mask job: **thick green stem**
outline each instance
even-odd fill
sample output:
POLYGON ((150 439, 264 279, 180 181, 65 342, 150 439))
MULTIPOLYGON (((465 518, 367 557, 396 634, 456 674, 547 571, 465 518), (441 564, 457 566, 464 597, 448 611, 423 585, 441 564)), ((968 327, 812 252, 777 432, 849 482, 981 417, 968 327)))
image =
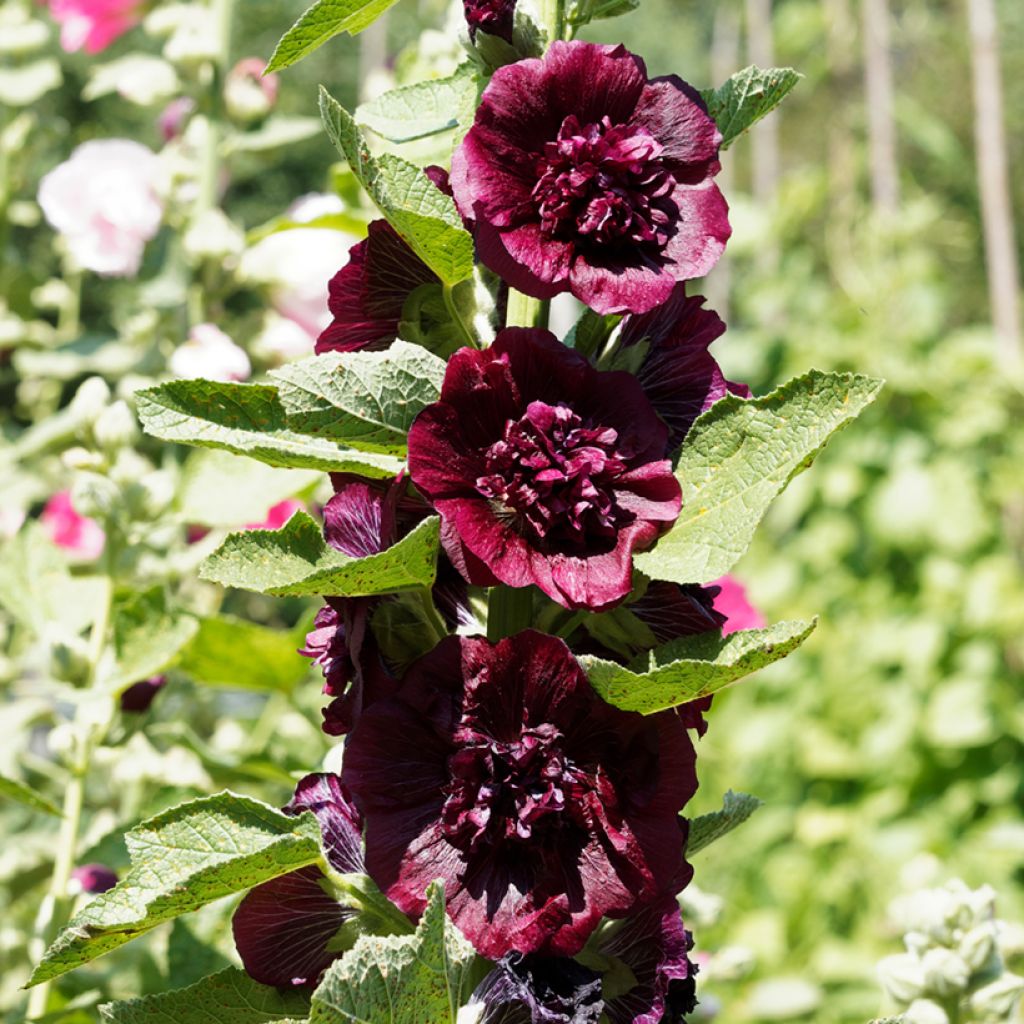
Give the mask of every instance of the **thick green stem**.
POLYGON ((549 315, 549 301, 536 299, 510 288, 508 298, 506 321, 506 326, 532 327, 547 328, 549 315))
POLYGON ((533 592, 531 588, 514 588, 503 586, 496 586, 489 592, 487 620, 487 637, 492 643, 531 627, 533 621, 533 592))
POLYGON ((79 268, 65 264, 64 278, 68 288, 67 301, 62 304, 58 313, 57 332, 63 341, 74 341, 80 333, 80 314, 83 271, 79 268))
POLYGON ((474 348, 479 348, 478 342, 471 325, 467 324, 463 317, 453 294, 453 286, 446 283, 442 288, 445 305, 448 312, 459 332, 461 341, 467 346, 474 348))
POLYGON ((539 0, 539 6, 542 25, 547 31, 550 42, 563 39, 565 35, 565 0, 539 0))

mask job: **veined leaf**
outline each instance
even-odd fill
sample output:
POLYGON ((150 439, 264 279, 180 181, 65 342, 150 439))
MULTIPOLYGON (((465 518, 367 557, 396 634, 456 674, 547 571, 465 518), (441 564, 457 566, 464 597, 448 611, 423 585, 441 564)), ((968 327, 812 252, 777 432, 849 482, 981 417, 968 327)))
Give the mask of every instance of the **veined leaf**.
POLYGON ((636 659, 627 667, 592 656, 582 656, 581 662, 593 687, 607 702, 625 710, 650 714, 710 695, 743 677, 787 656, 807 638, 816 626, 816 620, 809 622, 782 622, 765 629, 740 631, 723 638, 714 631, 683 637, 655 648, 636 659))
POLYGON ((388 350, 380 352, 327 353, 286 365, 272 374, 279 383, 279 396, 290 423, 303 432, 342 442, 357 449, 401 456, 406 454, 408 432, 414 418, 424 407, 438 399, 445 372, 445 362, 418 345, 397 340, 388 350))
POLYGON ((472 121, 480 87, 480 78, 473 65, 467 62, 461 65, 451 77, 431 79, 395 89, 358 106, 354 115, 356 121, 389 141, 400 143, 411 141, 442 132, 472 121))
POLYGON ((62 816, 61 810, 49 800, 43 797, 21 782, 4 775, 0 775, 0 797, 6 797, 34 810, 58 817, 62 816))
POLYGON ((473 950, 446 918, 442 883, 435 882, 428 889, 428 904, 414 934, 401 936, 361 936, 350 951, 328 969, 312 998, 309 1024, 456 1024, 459 1008, 467 1002, 472 988, 471 969, 474 957, 473 950))
POLYGON ((258 801, 226 792, 177 806, 139 825, 124 837, 133 865, 113 889, 98 896, 77 914, 45 954, 29 981, 31 986, 63 974, 113 950, 163 922, 317 861, 320 856, 320 829, 311 812, 292 818, 258 801))
POLYGON ((751 795, 728 790, 723 797, 723 805, 720 810, 699 816, 690 821, 686 850, 687 857, 692 856, 737 827, 748 819, 762 805, 762 801, 751 795))
POLYGON ((446 284, 453 285, 469 277, 473 268, 473 239, 463 226, 453 200, 438 189, 418 167, 394 155, 372 156, 363 136, 351 115, 321 87, 320 108, 325 127, 332 141, 390 224, 429 268, 446 284))
POLYGON ((832 435, 855 418, 875 398, 882 386, 882 381, 861 375, 829 373, 813 370, 763 397, 745 400, 732 394, 720 400, 697 419, 681 447, 676 472, 684 493, 681 516, 654 548, 635 557, 635 566, 652 578, 681 583, 707 583, 727 573, 748 547, 755 530, 773 500, 797 474, 809 467, 832 435))
POLYGON ((309 1007, 309 994, 301 989, 279 989, 256 982, 242 969, 230 967, 186 987, 127 1001, 103 1004, 100 1008, 101 1019, 107 1024, 208 1024, 212 1021, 222 1024, 282 1024, 287 1019, 304 1017, 309 1007))
POLYGON ((790 68, 761 69, 752 65, 731 76, 720 88, 702 91, 702 95, 710 115, 718 127, 723 137, 720 148, 724 150, 753 125, 776 108, 804 76, 790 68))
POLYGON ((202 563, 200 575, 205 579, 221 584, 278 596, 324 595, 345 596, 364 596, 413 590, 431 586, 435 580, 440 522, 436 517, 426 520, 391 547, 377 554, 361 558, 352 558, 326 544, 318 524, 304 512, 296 512, 281 530, 253 530, 232 534, 202 563))
POLYGON ((392 476, 401 471, 403 462, 390 456, 355 451, 329 439, 311 436, 295 430, 289 422, 275 387, 266 385, 229 383, 204 380, 178 380, 138 392, 136 396, 138 414, 146 431, 156 437, 198 447, 219 449, 254 458, 273 466, 346 472, 381 478, 392 476))
POLYGON ((316 0, 279 41, 264 73, 279 71, 299 61, 334 36, 344 32, 350 35, 355 35, 364 30, 393 5, 396 0, 316 0))

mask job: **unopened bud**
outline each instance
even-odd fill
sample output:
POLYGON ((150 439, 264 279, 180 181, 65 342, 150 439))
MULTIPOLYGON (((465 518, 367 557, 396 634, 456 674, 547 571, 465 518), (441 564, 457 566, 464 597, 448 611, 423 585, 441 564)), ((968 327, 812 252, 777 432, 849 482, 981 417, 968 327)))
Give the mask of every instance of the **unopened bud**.
POLYGON ((61 460, 64 466, 71 470, 100 470, 104 464, 104 459, 102 455, 96 452, 90 451, 80 446, 75 446, 62 453, 61 460))
POLYGON ((33 304, 40 309, 53 309, 58 310, 64 308, 72 299, 72 289, 61 279, 50 279, 34 289, 31 294, 33 304))
POLYGON ((219 209, 212 209, 205 212, 193 222, 184 235, 183 244, 186 254, 194 261, 198 263, 205 260, 220 261, 230 257, 240 255, 246 245, 242 231, 219 209))
POLYGON ((82 422, 91 424, 103 410, 109 402, 111 393, 108 385, 102 378, 94 376, 87 379, 80 385, 73 398, 69 407, 73 415, 82 422))
POLYGON ((138 481, 140 513, 140 518, 155 519, 169 507, 174 498, 176 487, 174 477, 166 471, 156 470, 145 475, 142 479, 138 481))
POLYGON ((1010 1021, 1017 1005, 1024 993, 1024 978, 1010 972, 1005 972, 997 979, 973 993, 969 1000, 969 1006, 973 1017, 986 1021, 1003 1020, 1010 1021))
POLYGON ((925 976, 921 961, 909 954, 899 954, 887 957, 880 961, 877 968, 878 977, 884 989, 899 1003, 910 1003, 925 991, 925 976))
POLYGON ((106 519, 111 517, 120 505, 120 491, 112 481, 96 473, 88 472, 81 472, 76 475, 71 488, 71 504, 79 515, 97 519, 106 519))
POLYGON ((93 426, 93 435, 99 447, 111 451, 131 445, 138 438, 138 429, 134 413, 123 400, 118 400, 107 407, 97 418, 93 426))
POLYGON ((971 971, 967 963, 956 953, 946 948, 937 947, 926 951, 920 962, 924 972, 926 990, 944 997, 956 994, 966 989, 970 979, 971 971))
POLYGON ((225 85, 224 98, 229 115, 240 122, 246 123, 259 120, 267 116, 276 103, 279 86, 277 76, 271 75, 263 76, 263 61, 258 58, 247 58, 238 62, 228 75, 225 85))
POLYGON ((996 931, 992 923, 979 925, 964 934, 958 945, 957 953, 967 964, 973 973, 977 973, 983 966, 995 950, 996 931))
POLYGON ((945 1010, 937 1003, 927 999, 918 999, 913 1001, 902 1015, 902 1021, 906 1024, 949 1024, 949 1019, 945 1010))

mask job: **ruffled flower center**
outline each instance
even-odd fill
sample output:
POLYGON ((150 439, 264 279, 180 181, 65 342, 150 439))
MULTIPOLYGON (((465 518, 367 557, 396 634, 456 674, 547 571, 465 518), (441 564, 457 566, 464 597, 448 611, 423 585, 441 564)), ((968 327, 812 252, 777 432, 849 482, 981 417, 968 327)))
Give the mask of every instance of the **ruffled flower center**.
POLYGON ((572 794, 584 782, 565 755, 563 734, 553 724, 543 724, 526 730, 514 741, 500 741, 480 731, 472 720, 464 721, 459 731, 460 748, 448 758, 449 781, 444 789, 446 797, 441 820, 443 833, 452 843, 467 852, 475 851, 479 846, 506 840, 516 842, 537 841, 550 832, 570 823, 578 809, 572 794))
POLYGON ((535 400, 520 419, 507 421, 502 439, 492 444, 485 453, 485 473, 476 480, 477 492, 491 500, 500 513, 514 518, 518 528, 536 540, 562 550, 592 548, 595 542, 614 540, 619 530, 636 517, 618 505, 613 484, 626 470, 626 464, 617 450, 618 434, 613 428, 585 427, 580 417, 565 405, 554 406, 535 400))
POLYGON ((556 140, 546 144, 537 164, 538 181, 533 191, 543 236, 568 240, 587 240, 598 246, 632 244, 660 250, 672 235, 679 211, 671 196, 677 183, 660 158, 664 147, 644 127, 611 123, 607 115, 598 122, 581 125, 574 114, 564 119, 556 140))

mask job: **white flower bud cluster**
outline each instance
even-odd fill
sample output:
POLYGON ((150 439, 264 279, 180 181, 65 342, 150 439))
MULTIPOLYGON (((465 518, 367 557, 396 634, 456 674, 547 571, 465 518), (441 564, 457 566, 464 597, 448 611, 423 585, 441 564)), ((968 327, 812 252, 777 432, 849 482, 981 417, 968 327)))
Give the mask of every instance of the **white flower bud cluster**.
POLYGON ((973 891, 960 880, 953 880, 940 888, 923 890, 895 900, 889 911, 892 918, 907 928, 903 939, 908 952, 883 959, 877 967, 882 986, 901 1009, 903 1024, 948 1024, 952 1022, 986 1024, 1011 1020, 1024 989, 1024 979, 1006 969, 1000 941, 1009 928, 995 918, 995 892, 987 885, 973 891))

